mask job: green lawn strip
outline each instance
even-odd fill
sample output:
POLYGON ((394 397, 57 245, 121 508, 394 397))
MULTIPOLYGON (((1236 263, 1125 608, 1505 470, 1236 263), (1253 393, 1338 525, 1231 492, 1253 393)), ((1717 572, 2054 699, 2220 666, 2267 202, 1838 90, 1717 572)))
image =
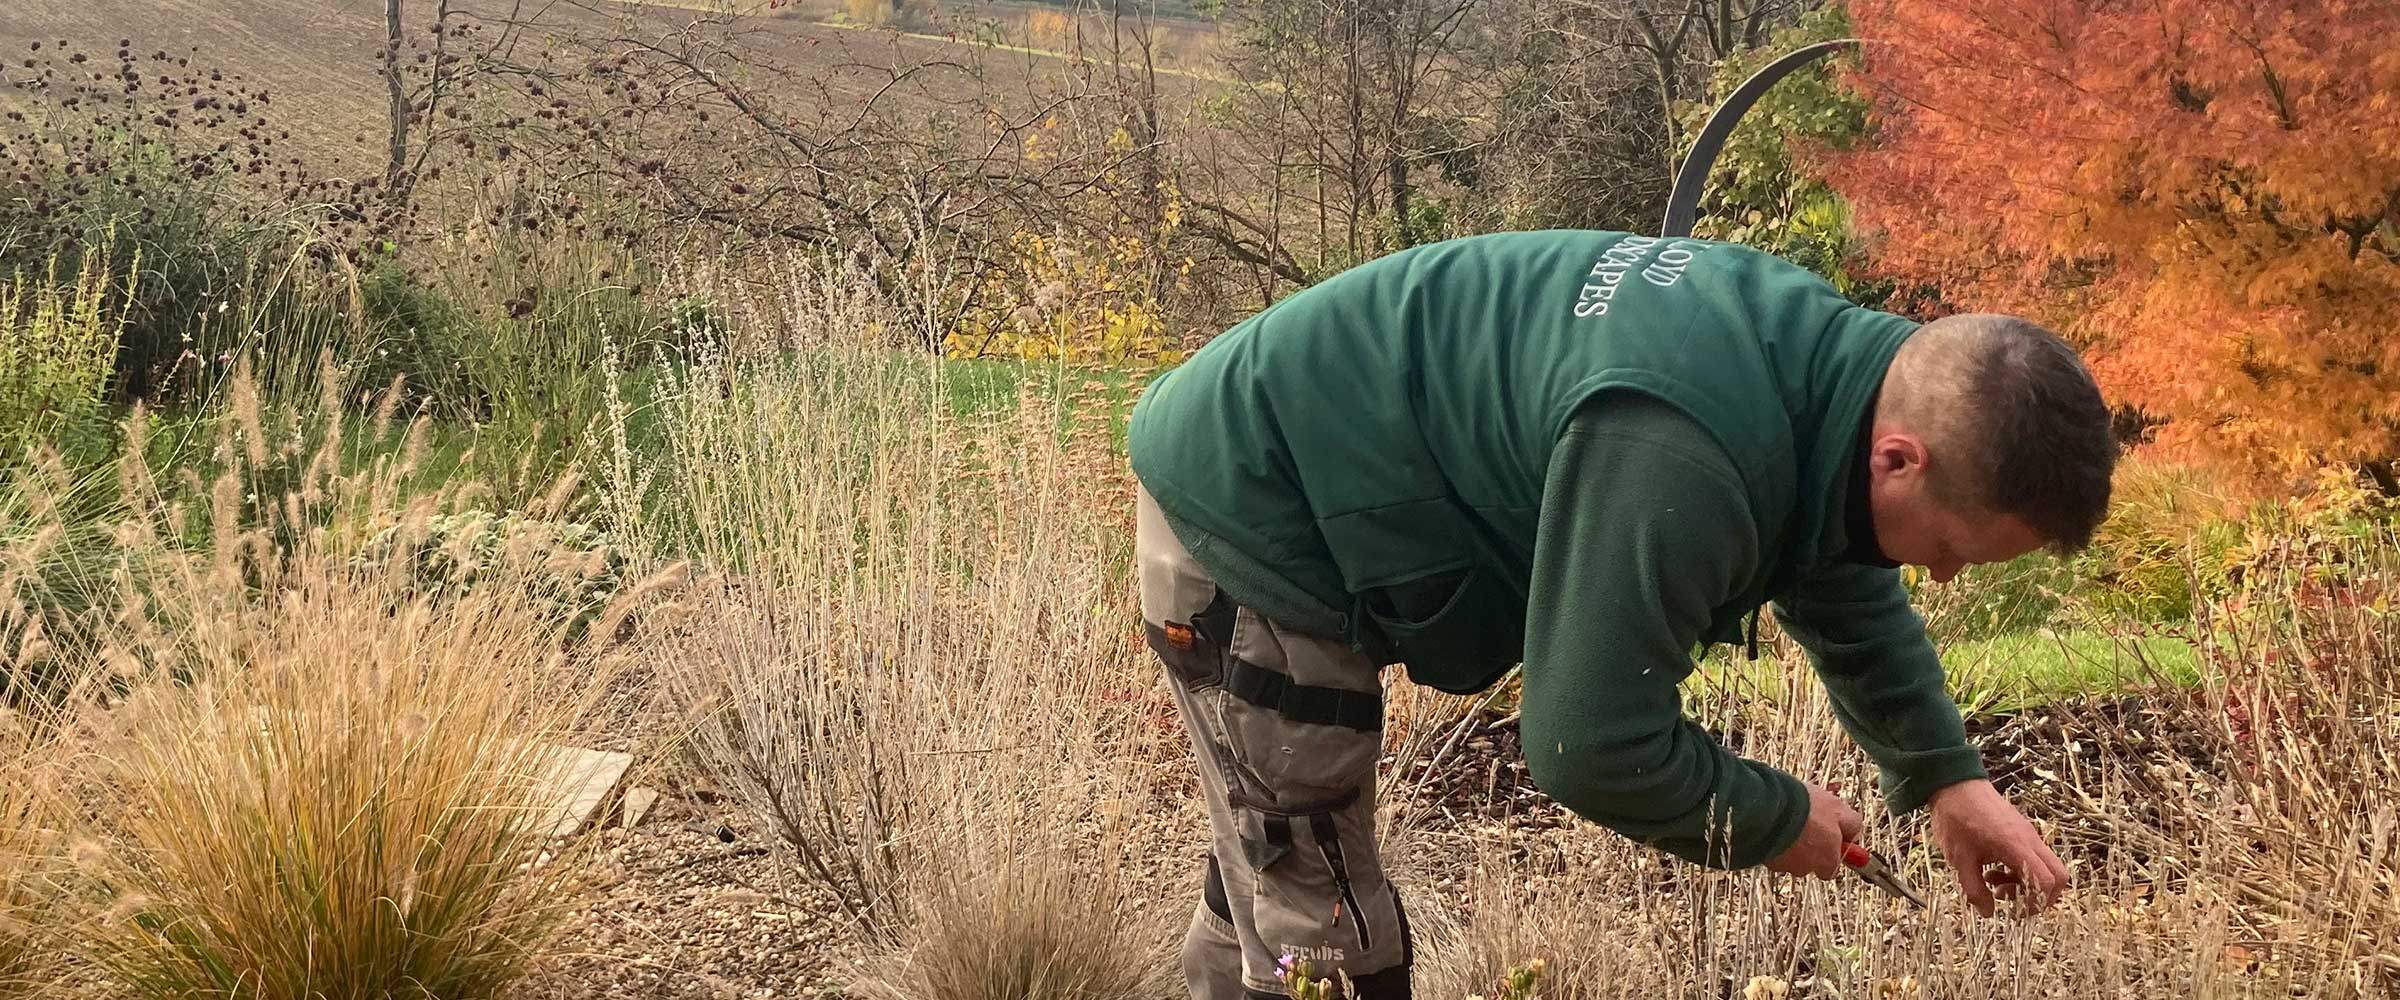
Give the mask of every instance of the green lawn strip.
POLYGON ((968 417, 993 413, 1019 403, 1028 388, 1038 391, 1045 400, 1072 399, 1073 405, 1061 409, 1060 429, 1063 433, 1077 422, 1105 421, 1113 451, 1124 452, 1126 420, 1142 387, 1148 384, 1153 374, 1147 370, 1006 359, 954 359, 944 362, 942 375, 955 416, 968 417))
MULTIPOLYGON (((2165 684, 2192 685, 2200 680, 2197 650, 2184 639, 2162 636, 2120 636, 2087 629, 2058 632, 2036 629, 1952 644, 1940 650, 1952 693, 1968 714, 2017 709, 2072 697, 2102 695, 2165 684)), ((1684 684, 1687 698, 1698 699, 1726 693, 1766 697, 1785 688, 1772 672, 1790 668, 1766 656, 1754 662, 1721 647, 1711 651, 1684 684)))
POLYGON ((2096 696, 2161 685, 2192 686, 2201 680, 2197 648, 2184 639, 2166 636, 2121 636, 2086 630, 2058 632, 2035 630, 1958 643, 1943 650, 1943 659, 1953 692, 1968 711, 2016 709, 2074 697, 2096 696))

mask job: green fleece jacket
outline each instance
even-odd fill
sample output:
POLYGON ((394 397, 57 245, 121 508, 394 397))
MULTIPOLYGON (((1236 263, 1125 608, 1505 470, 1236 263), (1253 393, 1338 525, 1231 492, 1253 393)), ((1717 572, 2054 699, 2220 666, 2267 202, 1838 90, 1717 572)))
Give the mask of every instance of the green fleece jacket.
MULTIPOLYGON (((1809 808, 1805 786, 1783 769, 1729 752, 1683 712, 1678 685, 1692 672, 1711 615, 1756 568, 1762 553, 1735 467, 1707 431, 1674 407, 1638 393, 1601 395, 1576 412, 1553 454, 1543 499, 1527 599, 1521 730, 1524 757, 1535 784, 1571 812, 1693 863, 1738 869, 1768 861, 1796 840, 1809 808)), ((1873 540, 1859 469, 1845 472, 1840 555, 1772 599, 1778 623, 1806 652, 1846 732, 1879 765, 1887 810, 1914 811, 1942 786, 1987 774, 1946 689, 1942 667, 1895 569, 1873 540)), ((1169 515, 1180 537, 1221 552, 1219 541, 1169 515)))
POLYGON ((1943 784, 1982 773, 1932 651, 1889 566, 1849 557, 1873 547, 1850 523, 1859 436, 1889 360, 1916 325, 1851 303, 1807 271, 1740 245, 1579 230, 1485 235, 1414 248, 1356 267, 1288 298, 1228 331, 1146 389, 1129 426, 1133 465, 1184 544, 1233 598, 1299 630, 1344 639, 1379 663, 1406 662, 1411 679, 1450 691, 1476 691, 1521 663, 1526 681, 1526 756, 1536 782, 1579 814, 1699 863, 1739 868, 1768 860, 1797 836, 1807 799, 1791 776, 1728 753, 1683 719, 1675 692, 1696 643, 1738 640, 1742 620, 1772 600, 1787 631, 1814 652, 1844 724, 1881 767, 1888 806, 1909 811, 1943 784))

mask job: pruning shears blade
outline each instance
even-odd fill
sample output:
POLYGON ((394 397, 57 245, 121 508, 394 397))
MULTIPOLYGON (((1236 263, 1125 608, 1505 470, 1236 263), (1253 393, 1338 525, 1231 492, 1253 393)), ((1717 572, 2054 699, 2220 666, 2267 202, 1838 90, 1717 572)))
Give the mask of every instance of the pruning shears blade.
POLYGON ((1843 845, 1844 863, 1865 881, 1892 896, 1906 900, 1919 909, 1927 908, 1927 902, 1879 856, 1862 845, 1852 843, 1843 845))

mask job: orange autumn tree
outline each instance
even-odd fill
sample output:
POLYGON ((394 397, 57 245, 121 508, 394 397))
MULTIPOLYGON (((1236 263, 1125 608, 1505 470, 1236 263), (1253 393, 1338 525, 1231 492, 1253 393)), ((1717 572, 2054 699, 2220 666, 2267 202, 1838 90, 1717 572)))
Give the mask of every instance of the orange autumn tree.
POLYGON ((2078 340, 2112 398, 2163 420, 2159 444, 2274 483, 2314 465, 2356 463, 2393 491, 2392 461, 2400 456, 2400 0, 1850 0, 1864 58, 1854 82, 1874 101, 1876 142, 1833 163, 1830 176, 1891 276, 1932 286, 1945 308, 2014 311, 2045 321, 2078 340))

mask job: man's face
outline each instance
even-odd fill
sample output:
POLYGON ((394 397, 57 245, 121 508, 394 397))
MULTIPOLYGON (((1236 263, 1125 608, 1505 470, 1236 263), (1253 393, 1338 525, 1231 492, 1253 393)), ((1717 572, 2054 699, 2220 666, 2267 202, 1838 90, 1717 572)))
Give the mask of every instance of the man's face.
POLYGON ((1880 434, 1870 452, 1870 493, 1877 540, 1886 556, 1899 563, 1923 566, 1935 582, 1948 582, 1968 565, 2007 562, 2041 547, 2046 540, 2017 517, 1954 509, 1935 494, 1928 479, 1930 455, 1921 440, 1902 431, 1880 434))

